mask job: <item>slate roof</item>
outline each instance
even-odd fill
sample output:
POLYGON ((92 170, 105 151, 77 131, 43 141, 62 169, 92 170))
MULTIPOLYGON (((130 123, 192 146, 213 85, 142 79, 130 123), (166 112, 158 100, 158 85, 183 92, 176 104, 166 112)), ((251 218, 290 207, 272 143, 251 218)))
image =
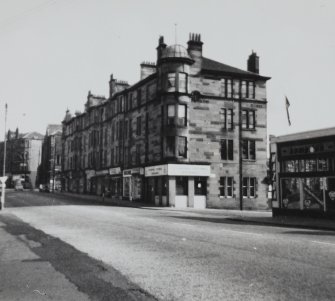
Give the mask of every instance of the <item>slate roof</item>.
POLYGON ((62 125, 58 124, 49 124, 47 127, 46 134, 49 135, 53 135, 57 133, 58 132, 62 132, 62 125))
POLYGON ((202 57, 202 65, 201 67, 202 71, 206 72, 215 73, 221 73, 229 75, 239 75, 248 78, 248 77, 262 79, 266 80, 270 79, 270 77, 262 76, 256 73, 251 72, 236 68, 204 57, 202 57))

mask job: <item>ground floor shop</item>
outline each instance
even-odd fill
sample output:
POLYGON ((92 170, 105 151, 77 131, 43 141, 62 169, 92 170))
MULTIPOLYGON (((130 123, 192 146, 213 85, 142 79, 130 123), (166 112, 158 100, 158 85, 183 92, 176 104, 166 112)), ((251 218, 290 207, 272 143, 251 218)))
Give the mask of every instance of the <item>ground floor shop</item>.
POLYGON ((202 209, 206 208, 207 192, 207 180, 210 175, 210 165, 174 164, 166 164, 164 165, 151 166, 145 168, 145 176, 147 196, 148 200, 156 205, 167 206, 171 206, 179 208, 184 208, 188 207, 202 209))
POLYGON ((335 128, 328 129, 271 138, 271 146, 270 171, 272 175, 273 188, 272 199, 273 210, 274 214, 294 214, 326 216, 335 216, 335 128))

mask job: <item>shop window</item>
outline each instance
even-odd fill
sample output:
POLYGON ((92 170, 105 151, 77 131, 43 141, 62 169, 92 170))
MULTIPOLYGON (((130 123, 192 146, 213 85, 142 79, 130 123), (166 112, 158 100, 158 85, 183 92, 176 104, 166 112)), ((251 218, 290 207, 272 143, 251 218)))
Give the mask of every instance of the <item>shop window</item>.
POLYGON ((251 110, 242 110, 242 129, 255 129, 255 111, 251 110))
POLYGON ((166 156, 168 157, 175 156, 175 137, 173 136, 167 136, 166 139, 166 156))
POLYGON ((242 158, 248 160, 255 160, 256 158, 255 145, 255 141, 253 140, 242 140, 242 158))
POLYGON ((221 139, 221 160, 232 160, 234 159, 233 152, 234 154, 233 144, 233 140, 225 139, 221 139))
POLYGON ((233 109, 229 109, 223 108, 221 113, 221 117, 224 129, 229 129, 229 130, 233 129, 233 109))
POLYGON ((220 197, 226 197, 228 198, 233 197, 233 177, 220 177, 220 197))
POLYGON ((187 156, 187 137, 177 136, 177 152, 178 156, 186 158, 187 156))
POLYGON ((242 184, 243 184, 242 187, 243 197, 246 198, 255 198, 256 196, 256 178, 252 177, 243 177, 242 184))
POLYGON ((141 116, 137 117, 137 124, 136 122, 137 126, 136 131, 136 135, 140 136, 141 134, 141 116))
POLYGON ((167 195, 168 181, 167 177, 162 177, 162 195, 165 195, 163 196, 167 195))
POLYGON ((176 74, 174 73, 168 73, 167 76, 167 91, 170 92, 174 92, 176 89, 176 74))
POLYGON ((305 160, 305 171, 308 172, 313 172, 317 170, 317 164, 316 159, 308 159, 310 160, 305 160))
POLYGON ((318 161, 317 170, 320 171, 329 171, 329 166, 328 159, 319 158, 318 161))
POLYGON ((179 92, 183 93, 187 93, 187 74, 185 73, 180 73, 178 74, 179 76, 179 86, 178 88, 179 92))
POLYGON ((195 177, 194 180, 194 191, 195 195, 206 195, 207 193, 207 178, 205 177, 195 177))
POLYGON ((188 195, 188 177, 176 177, 176 195, 188 195))

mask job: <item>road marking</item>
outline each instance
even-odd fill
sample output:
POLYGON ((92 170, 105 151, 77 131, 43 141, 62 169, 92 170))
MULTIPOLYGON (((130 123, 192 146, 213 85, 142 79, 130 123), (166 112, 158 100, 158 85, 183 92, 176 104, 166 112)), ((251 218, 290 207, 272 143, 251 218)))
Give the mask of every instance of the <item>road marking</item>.
POLYGON ((335 243, 324 242, 318 241, 311 241, 314 243, 324 244, 331 245, 335 246, 335 243))

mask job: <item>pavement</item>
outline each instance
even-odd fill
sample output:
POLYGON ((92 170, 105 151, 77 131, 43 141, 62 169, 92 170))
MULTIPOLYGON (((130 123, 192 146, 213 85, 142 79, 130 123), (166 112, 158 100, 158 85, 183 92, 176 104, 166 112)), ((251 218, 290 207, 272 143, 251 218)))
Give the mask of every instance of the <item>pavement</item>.
POLYGON ((134 207, 149 208, 157 210, 167 210, 176 211, 203 216, 204 220, 209 219, 213 222, 216 219, 218 223, 223 218, 228 220, 259 224, 286 227, 291 227, 305 229, 311 229, 335 231, 335 220, 300 216, 280 216, 272 217, 272 211, 259 211, 214 209, 206 208, 208 209, 198 209, 188 208, 184 209, 171 207, 165 207, 153 206, 153 204, 138 202, 133 202, 112 198, 90 195, 77 194, 75 193, 62 192, 61 195, 74 197, 89 201, 94 201, 100 204, 105 204, 124 207, 134 207))

